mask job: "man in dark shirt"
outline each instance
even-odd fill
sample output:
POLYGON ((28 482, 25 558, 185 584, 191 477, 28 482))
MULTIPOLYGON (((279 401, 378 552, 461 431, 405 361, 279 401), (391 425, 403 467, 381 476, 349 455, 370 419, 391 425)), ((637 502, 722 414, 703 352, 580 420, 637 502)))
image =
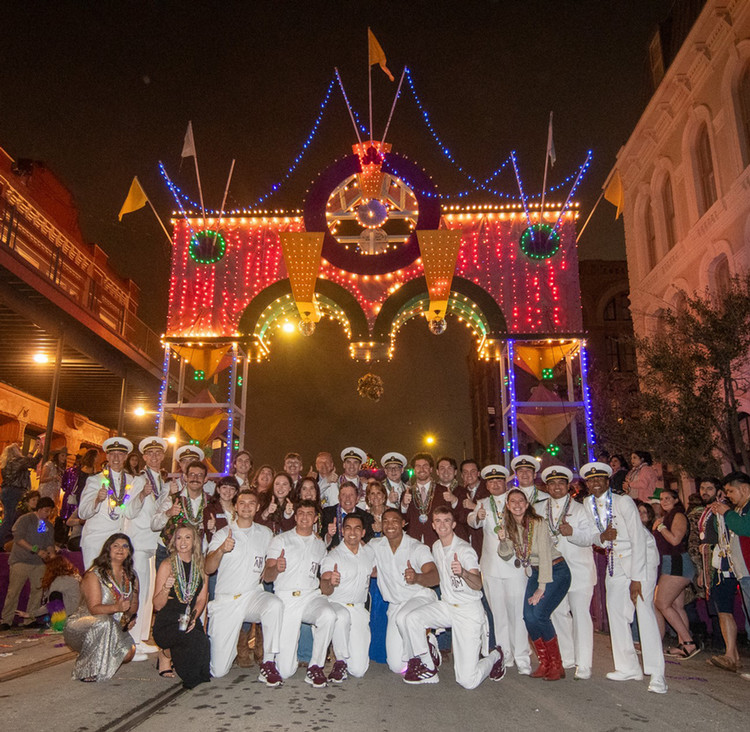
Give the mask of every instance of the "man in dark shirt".
POLYGON ((325 541, 327 549, 332 549, 341 543, 343 535, 343 520, 349 513, 361 517, 365 531, 363 541, 368 542, 374 535, 372 527, 373 521, 373 516, 357 506, 358 494, 358 488, 352 483, 347 481, 340 486, 338 496, 338 505, 325 507, 322 512, 321 525, 321 536, 325 541))
POLYGON ((41 583, 45 569, 44 561, 55 554, 53 525, 47 521, 55 505, 50 497, 41 497, 38 502, 36 510, 19 517, 13 528, 14 542, 9 558, 9 583, 1 619, 0 630, 10 630, 16 612, 20 594, 27 580, 31 583, 27 612, 31 619, 24 625, 33 625, 35 612, 39 608, 42 594, 41 583))

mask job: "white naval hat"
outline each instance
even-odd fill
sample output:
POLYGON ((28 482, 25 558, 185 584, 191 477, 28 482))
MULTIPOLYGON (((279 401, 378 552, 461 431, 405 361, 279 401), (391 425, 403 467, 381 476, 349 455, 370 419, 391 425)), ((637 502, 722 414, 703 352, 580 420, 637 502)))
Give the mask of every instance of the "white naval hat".
POLYGON ((406 466, 408 462, 407 458, 403 455, 397 452, 387 452, 381 459, 381 466, 384 468, 390 465, 399 465, 402 469, 406 466))
POLYGON ((102 448, 105 453, 121 451, 120 452, 129 453, 133 451, 133 443, 124 437, 116 436, 109 438, 102 443, 102 448))
POLYGON ((542 471, 541 476, 542 481, 546 483, 551 480, 556 479, 564 479, 569 483, 573 478, 573 473, 566 466, 554 465, 546 468, 542 471))
POLYGON ((359 463, 363 463, 367 460, 367 456, 365 452, 359 448, 355 447, 348 447, 341 451, 340 457, 342 462, 348 458, 353 458, 357 459, 361 462, 359 463))
POLYGON ((175 458, 179 463, 184 459, 190 458, 194 460, 203 461, 205 458, 205 453, 201 448, 195 445, 188 444, 182 446, 175 451, 175 458))
POLYGON ((606 463, 594 461, 586 464, 582 466, 579 472, 580 476, 585 479, 596 477, 602 477, 609 478, 612 474, 612 468, 606 463))
POLYGON ((504 466, 497 464, 491 464, 484 467, 481 471, 480 475, 484 480, 499 479, 508 479, 510 475, 509 470, 504 466))
POLYGON ((515 473, 518 468, 525 467, 531 468, 536 473, 541 469, 541 463, 539 459, 530 455, 523 454, 515 457, 511 460, 511 468, 515 473))
POLYGON ((139 450, 142 454, 151 449, 161 449, 166 451, 168 444, 166 439, 156 436, 151 436, 143 439, 139 444, 139 450))

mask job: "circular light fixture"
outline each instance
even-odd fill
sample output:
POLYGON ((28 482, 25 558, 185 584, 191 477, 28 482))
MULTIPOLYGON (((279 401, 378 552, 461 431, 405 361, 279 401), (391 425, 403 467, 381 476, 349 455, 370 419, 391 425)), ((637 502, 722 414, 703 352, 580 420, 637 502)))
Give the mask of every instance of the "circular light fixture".
POLYGON ((170 435, 167 439, 168 443, 172 445, 176 444, 177 440, 176 436, 174 435, 170 435))
POLYGON ((367 228, 377 228, 387 221, 388 217, 388 209, 380 200, 374 199, 370 199, 358 206, 355 215, 359 224, 367 228))
POLYGON ((561 242, 560 237, 554 227, 547 224, 534 224, 523 231, 519 240, 521 250, 530 258, 536 260, 544 260, 549 259, 556 254, 560 247, 561 242))
POLYGON ((37 353, 33 355, 33 362, 40 364, 45 364, 49 362, 49 359, 47 355, 43 353, 37 353))
POLYGON ((135 407, 133 414, 139 417, 145 416, 146 412, 146 410, 142 407, 135 407))
POLYGON ((203 230, 194 233, 192 237, 189 250, 191 258, 196 262, 200 264, 214 264, 221 260, 226 250, 226 242, 224 237, 220 232, 211 230, 203 230))
POLYGON ((294 325, 291 322, 287 321, 282 325, 282 330, 286 333, 293 333, 295 329, 294 325))

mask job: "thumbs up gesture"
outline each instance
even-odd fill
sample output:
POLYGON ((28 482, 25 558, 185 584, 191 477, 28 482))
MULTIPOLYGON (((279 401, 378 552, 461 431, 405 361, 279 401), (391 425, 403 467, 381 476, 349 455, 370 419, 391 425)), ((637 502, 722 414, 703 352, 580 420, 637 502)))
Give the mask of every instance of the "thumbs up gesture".
POLYGON ((487 513, 483 505, 479 504, 476 515, 478 520, 482 521, 486 519, 487 513))
POLYGON ((607 541, 614 541, 617 537, 617 531, 610 522, 604 532, 601 533, 600 538, 601 542, 603 543, 607 541))
POLYGON ((416 583, 416 577, 417 573, 413 568, 409 560, 407 560, 407 567, 404 573, 404 578, 406 583, 411 585, 416 583))
POLYGON ((281 573, 285 571, 287 566, 287 561, 285 557, 285 553, 283 548, 277 560, 277 571, 281 573))
POLYGON ((222 545, 222 553, 228 553, 232 551, 235 545, 235 541, 232 535, 231 527, 228 530, 228 535, 222 545))
POLYGON ((454 557, 451 563, 451 570, 454 575, 460 576, 463 572, 463 568, 458 558, 457 553, 454 553, 454 557))
POLYGON ((573 529, 567 522, 566 517, 564 517, 560 524, 559 529, 560 534, 564 536, 571 536, 573 533, 573 529))
POLYGON ((404 493, 402 500, 403 505, 406 509, 408 507, 412 500, 412 495, 411 491, 407 489, 404 493))
POLYGON ((330 581, 332 586, 336 587, 340 585, 341 576, 338 570, 337 564, 335 564, 331 575, 330 581))

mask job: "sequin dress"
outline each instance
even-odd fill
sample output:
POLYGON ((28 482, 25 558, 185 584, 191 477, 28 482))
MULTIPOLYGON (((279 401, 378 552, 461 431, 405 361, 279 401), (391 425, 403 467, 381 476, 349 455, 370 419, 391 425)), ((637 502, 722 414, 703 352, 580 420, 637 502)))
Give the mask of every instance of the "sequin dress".
MULTIPOLYGON (((119 623, 121 613, 101 615, 91 615, 83 593, 77 610, 68 620, 65 626, 63 635, 66 643, 72 650, 80 652, 73 671, 73 679, 93 678, 97 681, 106 681, 113 677, 134 645, 132 638, 129 633, 123 631, 119 623)), ((102 595, 101 604, 107 605, 116 603, 116 597, 109 583, 103 581, 98 571, 92 571, 99 581, 102 595)))

